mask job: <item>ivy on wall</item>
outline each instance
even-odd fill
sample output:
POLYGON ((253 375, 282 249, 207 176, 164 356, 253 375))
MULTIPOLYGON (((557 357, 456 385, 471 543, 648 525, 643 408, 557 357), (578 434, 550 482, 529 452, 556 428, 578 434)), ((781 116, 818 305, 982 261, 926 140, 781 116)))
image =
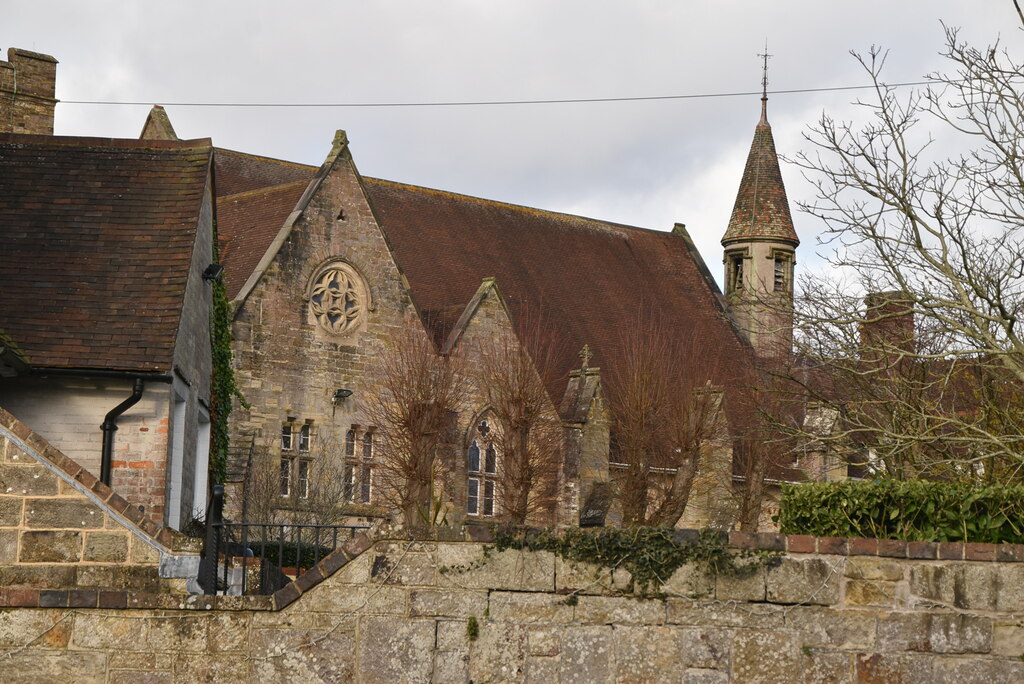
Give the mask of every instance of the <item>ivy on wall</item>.
POLYGON ((884 480, 783 484, 778 521, 781 533, 822 536, 878 538, 936 542, 943 541, 1006 543, 1024 543, 1024 485, 995 485, 979 487, 964 483, 884 480))
POLYGON ((613 570, 622 568, 631 574, 634 590, 643 596, 657 590, 683 565, 692 564, 708 574, 746 576, 758 569, 778 562, 779 553, 760 550, 731 550, 727 548, 727 535, 719 531, 706 529, 696 533, 691 530, 681 531, 660 527, 634 527, 630 528, 602 528, 593 530, 573 528, 560 532, 548 530, 497 530, 495 536, 495 550, 516 549, 551 552, 573 563, 586 563, 613 570))
MULTIPOLYGON (((232 400, 237 397, 241 403, 245 404, 236 384, 232 362, 231 343, 231 313, 223 272, 213 282, 212 292, 211 339, 212 368, 210 414, 211 426, 211 437, 209 471, 211 484, 223 484, 226 478, 229 441, 228 421, 232 408, 232 400)), ((219 264, 219 251, 216 222, 213 224, 213 262, 219 264)))

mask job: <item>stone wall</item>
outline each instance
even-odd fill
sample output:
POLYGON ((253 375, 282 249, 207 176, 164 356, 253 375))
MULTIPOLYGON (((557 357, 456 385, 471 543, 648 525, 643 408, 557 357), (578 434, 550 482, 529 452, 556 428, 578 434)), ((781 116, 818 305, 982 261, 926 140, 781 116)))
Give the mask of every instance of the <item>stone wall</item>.
POLYGON ((101 483, 90 472, 65 456, 0 408, 0 587, 10 591, 103 591, 127 591, 186 594, 185 578, 198 564, 198 540, 190 540, 147 519, 139 509, 101 483), (179 571, 163 572, 173 567, 179 571))
POLYGON ((1023 677, 1024 546, 942 545, 737 534, 731 540, 736 547, 778 547, 782 556, 778 566, 744 579, 711 577, 684 566, 665 584, 663 597, 645 599, 627 595, 628 575, 572 566, 548 553, 506 551, 486 556, 479 542, 384 540, 373 543, 362 535, 273 597, 172 597, 127 608, 99 608, 68 593, 49 598, 45 609, 41 598, 0 589, 0 641, 7 682, 75 676, 76 681, 146 681, 571 682, 670 682, 1020 681, 1023 677))
POLYGON ((145 498, 156 497, 153 503, 161 505, 160 518, 153 519, 181 530, 193 519, 205 519, 208 492, 210 383, 212 371, 210 328, 212 304, 212 283, 203 279, 204 270, 213 262, 213 212, 211 180, 209 176, 196 228, 196 235, 174 351, 174 392, 186 401, 181 429, 183 438, 178 450, 171 442, 164 467, 147 475, 155 478, 154 492, 145 498))

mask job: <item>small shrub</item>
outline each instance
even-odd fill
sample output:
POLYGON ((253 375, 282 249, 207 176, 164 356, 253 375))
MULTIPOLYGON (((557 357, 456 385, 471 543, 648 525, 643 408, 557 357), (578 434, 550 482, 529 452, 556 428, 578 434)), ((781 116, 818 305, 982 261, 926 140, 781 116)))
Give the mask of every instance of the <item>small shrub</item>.
POLYGON ((470 641, 476 641, 479 636, 479 625, 476 616, 469 616, 467 623, 467 636, 470 641))

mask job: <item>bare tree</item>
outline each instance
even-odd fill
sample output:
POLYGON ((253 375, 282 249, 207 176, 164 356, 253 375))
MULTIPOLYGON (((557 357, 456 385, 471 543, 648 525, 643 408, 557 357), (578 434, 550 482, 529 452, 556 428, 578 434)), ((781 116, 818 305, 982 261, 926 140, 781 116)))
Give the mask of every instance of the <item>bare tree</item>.
POLYGON ((267 443, 256 448, 250 469, 247 474, 244 492, 245 522, 276 524, 335 524, 344 516, 345 496, 344 459, 340 449, 328 440, 314 439, 308 452, 281 455, 267 443))
POLYGON ((791 470, 798 440, 794 438, 792 427, 800 422, 803 401, 794 401, 793 382, 780 370, 786 366, 777 356, 771 366, 752 370, 735 401, 739 404, 734 429, 733 453, 741 483, 735 494, 737 510, 735 520, 739 530, 755 533, 759 528, 764 506, 766 480, 770 475, 777 478, 798 477, 796 470, 791 470))
POLYGON ((556 384, 566 349, 565 341, 541 315, 528 312, 522 315, 517 334, 507 330, 478 344, 479 360, 474 373, 481 395, 497 423, 496 437, 500 454, 497 465, 498 476, 496 482, 502 518, 516 525, 528 522, 549 523, 557 501, 564 440, 563 427, 548 388, 556 384))
POLYGON ((605 383, 612 422, 613 458, 626 466, 617 488, 625 526, 652 525, 674 526, 685 512, 701 462, 703 451, 725 426, 720 423, 721 395, 710 385, 718 369, 707 360, 717 357, 706 350, 697 336, 676 340, 652 317, 644 315, 623 339, 623 362, 605 375, 605 383))
POLYGON ((419 320, 410 317, 396 333, 385 351, 377 357, 370 374, 378 390, 363 406, 370 425, 375 426, 379 437, 376 448, 379 456, 374 475, 383 500, 402 511, 405 524, 412 527, 434 524, 445 511, 440 486, 449 465, 442 452, 442 446, 448 443, 454 420, 466 401, 469 385, 463 358, 457 353, 443 355, 438 353, 419 320))
POLYGON ((833 245, 832 270, 854 279, 843 282, 827 277, 805 278, 797 305, 798 349, 807 366, 798 376, 815 400, 829 403, 842 417, 836 438, 862 445, 879 472, 904 477, 990 477, 995 473, 1019 475, 1024 451, 1019 397, 1024 386, 1024 338, 1019 327, 1024 311, 1024 126, 1024 64, 998 44, 982 50, 969 46, 947 27, 945 56, 950 69, 930 76, 928 88, 902 95, 882 81, 885 54, 875 49, 865 56, 855 55, 875 84, 873 99, 856 103, 868 117, 862 126, 824 116, 806 137, 814 147, 794 160, 816 184, 818 199, 800 207, 825 222, 825 239, 833 245), (890 292, 916 320, 914 344, 863 335, 865 326, 887 327, 902 314, 860 304, 865 293, 890 292), (955 152, 941 156, 939 147, 955 152))

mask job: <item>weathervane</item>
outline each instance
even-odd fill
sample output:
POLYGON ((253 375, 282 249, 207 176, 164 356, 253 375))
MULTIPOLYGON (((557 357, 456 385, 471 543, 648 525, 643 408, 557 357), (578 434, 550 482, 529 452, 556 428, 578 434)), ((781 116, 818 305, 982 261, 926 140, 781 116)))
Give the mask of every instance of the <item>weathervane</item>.
POLYGON ((762 99, 762 112, 761 123, 767 123, 766 109, 767 101, 767 87, 768 81, 767 77, 768 65, 768 59, 772 57, 767 51, 767 40, 766 38, 764 53, 758 53, 758 56, 763 58, 762 99))

